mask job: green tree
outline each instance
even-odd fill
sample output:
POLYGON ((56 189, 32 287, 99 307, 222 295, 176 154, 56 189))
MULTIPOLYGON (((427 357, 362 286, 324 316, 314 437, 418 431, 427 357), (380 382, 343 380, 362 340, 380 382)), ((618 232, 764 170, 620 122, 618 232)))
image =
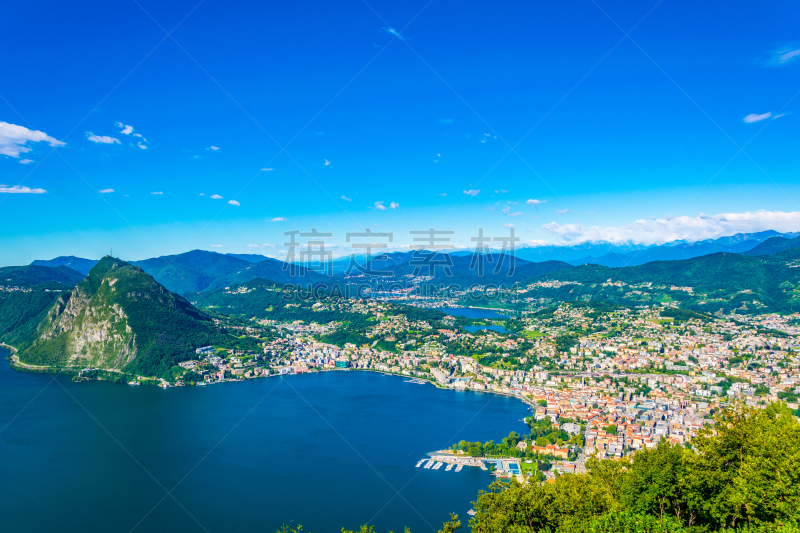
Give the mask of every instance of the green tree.
POLYGON ((651 515, 663 519, 668 516, 686 520, 687 524, 692 524, 694 520, 686 505, 685 482, 687 456, 692 453, 682 446, 662 440, 656 449, 639 451, 632 458, 628 473, 624 476, 621 497, 621 502, 625 508, 635 513, 651 515))
POLYGON ((691 506, 697 511, 703 521, 713 528, 734 528, 739 525, 794 520, 800 519, 800 424, 783 403, 774 403, 761 410, 739 404, 725 409, 716 416, 716 426, 703 428, 691 443, 698 453, 689 456, 687 482, 691 506))

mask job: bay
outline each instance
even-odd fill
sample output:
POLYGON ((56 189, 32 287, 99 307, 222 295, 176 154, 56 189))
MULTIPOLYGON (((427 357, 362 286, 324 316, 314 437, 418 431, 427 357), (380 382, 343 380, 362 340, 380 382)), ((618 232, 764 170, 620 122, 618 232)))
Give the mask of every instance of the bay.
POLYGON ((426 454, 461 440, 500 440, 512 430, 524 433, 525 404, 500 395, 446 390, 410 383, 400 377, 367 372, 347 371, 259 379, 201 387, 164 389, 97 382, 74 383, 66 377, 15 372, 4 359, 0 363, 0 512, 4 531, 274 531, 282 524, 303 525, 303 532, 330 532, 371 523, 382 533, 409 526, 413 533, 436 531, 452 511, 466 523, 472 500, 493 480, 485 471, 467 467, 460 472, 414 468, 426 454))

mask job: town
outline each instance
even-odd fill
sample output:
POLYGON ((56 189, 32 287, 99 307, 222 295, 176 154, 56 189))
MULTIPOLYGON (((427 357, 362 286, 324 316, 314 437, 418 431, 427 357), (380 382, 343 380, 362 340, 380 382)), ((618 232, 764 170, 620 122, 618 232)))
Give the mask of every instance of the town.
MULTIPOLYGON (((259 343, 256 350, 229 350, 209 346, 198 349, 196 359, 180 363, 173 382, 162 381, 163 386, 195 384, 204 385, 236 380, 324 371, 371 371, 393 374, 453 391, 502 394, 523 400, 530 410, 526 420, 532 428, 545 427, 552 438, 524 434, 513 442, 513 456, 496 457, 483 453, 479 459, 460 449, 437 451, 433 461, 461 465, 496 465, 498 475, 553 477, 564 472, 582 471, 589 457, 621 459, 640 449, 656 447, 662 439, 685 446, 722 406, 736 400, 755 406, 784 400, 797 416, 800 389, 799 316, 759 315, 710 316, 665 305, 626 307, 604 304, 565 304, 517 313, 512 317, 489 311, 489 318, 465 319, 458 309, 444 308, 441 316, 430 320, 412 316, 394 301, 343 299, 298 300, 284 306, 313 318, 315 312, 341 313, 342 321, 278 320, 253 317, 248 324, 228 328, 259 343), (365 317, 365 325, 353 326, 351 316, 365 317), (344 342, 357 333, 359 342, 344 342)), ((255 289, 230 289, 231 296, 247 294, 255 289)))

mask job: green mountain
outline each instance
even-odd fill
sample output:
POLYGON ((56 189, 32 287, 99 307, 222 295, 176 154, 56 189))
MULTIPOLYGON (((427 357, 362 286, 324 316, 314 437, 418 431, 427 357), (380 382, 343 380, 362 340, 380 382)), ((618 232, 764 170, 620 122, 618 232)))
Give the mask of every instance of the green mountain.
POLYGON ((70 268, 63 266, 54 267, 33 265, 26 266, 12 266, 0 268, 0 286, 6 287, 29 288, 39 284, 50 282, 55 282, 61 284, 66 287, 73 287, 83 279, 83 275, 70 268))
POLYGON ((649 305, 666 302, 677 302, 682 307, 704 312, 733 311, 748 313, 791 312, 800 311, 800 248, 794 248, 773 255, 759 256, 725 253, 719 253, 678 261, 657 261, 633 267, 610 268, 591 264, 552 272, 528 281, 529 290, 523 297, 530 298, 545 298, 554 301, 608 301, 632 305, 649 305))
POLYGON ((53 267, 63 266, 68 267, 85 276, 97 262, 96 260, 81 258, 73 256, 60 256, 50 260, 34 260, 30 265, 53 267))
POLYGON ((226 255, 252 263, 256 263, 264 260, 269 258, 267 256, 256 254, 226 254, 226 255))
POLYGON ((196 348, 218 342, 224 337, 207 314, 196 309, 182 297, 169 291, 140 268, 114 258, 106 256, 93 267, 87 276, 70 292, 61 294, 48 310, 33 332, 19 344, 19 358, 23 363, 61 368, 77 368, 94 367, 109 370, 149 375, 161 375, 177 362, 191 358, 196 348))
POLYGON ((752 249, 746 252, 745 255, 769 255, 793 248, 797 248, 800 247, 800 237, 796 237, 792 239, 781 237, 773 237, 768 239, 752 249))
POLYGON ((291 265, 275 259, 267 259, 256 263, 247 263, 242 267, 215 279, 202 290, 213 290, 244 283, 257 278, 261 278, 281 283, 289 283, 297 285, 306 285, 327 281, 327 276, 298 265, 291 265))
POLYGON ((131 262, 132 264, 141 268, 172 292, 181 293, 202 291, 208 287, 214 279, 250 266, 250 262, 228 255, 198 250, 194 250, 185 253, 131 262))

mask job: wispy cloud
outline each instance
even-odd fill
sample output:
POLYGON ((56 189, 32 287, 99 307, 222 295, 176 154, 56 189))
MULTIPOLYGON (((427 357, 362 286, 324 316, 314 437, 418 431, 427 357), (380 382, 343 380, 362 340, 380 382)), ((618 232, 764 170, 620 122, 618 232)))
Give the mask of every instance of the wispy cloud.
POLYGON ((163 192, 162 191, 158 191, 156 192, 152 192, 149 194, 154 195, 163 195, 163 192))
POLYGON ((686 216, 658 218, 651 220, 641 219, 627 225, 617 227, 583 226, 579 223, 561 224, 554 222, 543 225, 542 229, 558 237, 564 242, 570 243, 593 242, 634 242, 644 244, 655 244, 679 240, 695 241, 715 238, 738 233, 751 233, 773 229, 779 232, 794 232, 800 225, 800 211, 787 212, 759 210, 759 211, 739 213, 725 213, 714 215, 700 214, 695 217, 686 216))
POLYGON ((394 201, 393 200, 390 204, 391 209, 398 209, 400 208, 400 204, 394 201))
POLYGON ((764 59, 760 61, 762 66, 769 67, 781 67, 797 61, 800 56, 800 45, 797 43, 789 43, 769 52, 764 59))
POLYGON ((547 200, 530 199, 526 201, 526 205, 527 204, 535 207, 536 206, 543 203, 547 203, 547 200))
POLYGON ((101 194, 115 193, 115 190, 111 188, 105 188, 107 189, 102 189, 98 191, 101 194))
POLYGON ((464 190, 463 193, 469 196, 477 196, 480 192, 480 190, 475 190, 469 189, 471 190, 464 190))
POLYGON ((564 209, 560 210, 556 210, 556 213, 560 215, 560 214, 564 214, 569 212, 569 209, 564 209))
POLYGON ((288 219, 284 217, 276 217, 269 220, 272 222, 278 222, 285 221, 288 219))
POLYGON ((498 194, 505 193, 509 192, 508 191, 504 189, 501 189, 493 191, 498 194))
POLYGON ((4 185, 0 185, 0 193, 13 194, 44 194, 48 192, 41 188, 31 188, 24 186, 17 185, 9 187, 4 185))
POLYGON ((240 203, 238 201, 234 200, 230 200, 228 203, 228 204, 236 206, 240 206, 240 203))
POLYGON ((772 115, 771 111, 763 114, 750 114, 744 117, 743 121, 746 123, 753 123, 761 121, 770 118, 772 115))
POLYGON ((382 205, 384 204, 384 201, 377 201, 375 202, 374 203, 374 209, 384 211, 387 209, 386 206, 382 205))
POLYGON ((513 216, 511 217, 522 215, 522 213, 520 212, 512 212, 510 206, 506 206, 501 210, 503 214, 507 215, 508 216, 513 216))
POLYGON ((218 151, 219 149, 219 147, 215 146, 212 145, 212 146, 207 147, 206 150, 214 151, 218 151))
POLYGON ((329 166, 330 164, 330 163, 326 158, 324 161, 324 166, 329 166))
POLYGON ((65 146, 64 142, 59 141, 43 132, 38 130, 31 130, 25 127, 0 121, 0 155, 4 155, 16 158, 22 153, 28 153, 33 149, 26 144, 29 143, 46 142, 52 147, 65 146))
POLYGON ((262 168, 261 171, 271 171, 274 169, 272 168, 262 168))
POLYGON ((87 132, 87 140, 95 143, 112 144, 116 143, 117 144, 121 144, 119 140, 113 137, 107 136, 102 136, 96 135, 91 132, 87 132))
POLYGON ((18 162, 21 164, 26 165, 34 162, 33 160, 29 159, 23 159, 18 162))
MULTIPOLYGON (((119 122, 115 122, 115 125, 119 128, 121 128, 121 133, 127 135, 129 135, 133 133, 134 129, 132 126, 123 124, 124 123, 119 122)), ((137 136, 141 137, 140 135, 136 134, 137 136)))
POLYGON ((395 37, 401 40, 405 40, 405 38, 401 35, 399 31, 395 30, 394 28, 384 27, 382 30, 395 37))
POLYGON ((342 194, 341 199, 346 201, 351 203, 352 199, 347 197, 344 195, 343 196, 342 194))
POLYGON ((446 197, 447 195, 446 191, 445 193, 438 194, 440 195, 438 196, 446 197))
POLYGON ((516 228, 516 226, 512 223, 504 223, 503 226, 507 228, 516 228))
POLYGON ((205 194, 204 193, 200 193, 199 196, 205 196, 205 194))
POLYGON ((211 247, 220 248, 224 246, 221 244, 213 244, 209 246, 211 247))
POLYGON ((212 199, 223 199, 223 196, 221 196, 217 194, 214 194, 209 197, 212 199))
POLYGON ((147 150, 147 146, 145 145, 141 142, 140 141, 137 145, 140 149, 147 150))

